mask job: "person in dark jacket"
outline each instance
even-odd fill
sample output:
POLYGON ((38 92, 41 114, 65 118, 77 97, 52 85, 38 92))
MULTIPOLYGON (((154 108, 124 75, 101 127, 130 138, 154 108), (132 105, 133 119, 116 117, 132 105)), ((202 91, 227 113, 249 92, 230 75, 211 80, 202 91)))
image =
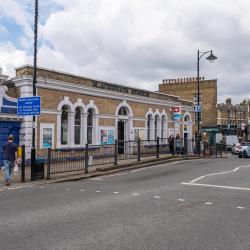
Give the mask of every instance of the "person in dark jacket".
POLYGON ((14 139, 13 135, 9 135, 8 137, 8 141, 3 147, 4 164, 5 172, 6 185, 10 185, 12 170, 15 161, 17 157, 17 151, 18 149, 16 144, 12 142, 14 141, 14 139))
POLYGON ((170 152, 173 156, 174 154, 174 136, 172 135, 170 135, 168 139, 169 146, 170 152))

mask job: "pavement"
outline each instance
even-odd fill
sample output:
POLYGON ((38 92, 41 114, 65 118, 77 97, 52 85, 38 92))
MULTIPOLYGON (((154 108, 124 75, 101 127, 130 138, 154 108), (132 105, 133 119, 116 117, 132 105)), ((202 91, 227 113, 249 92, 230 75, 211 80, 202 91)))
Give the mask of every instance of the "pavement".
POLYGON ((117 250, 151 249, 159 250, 174 249, 178 250, 223 249, 235 250, 242 249, 250 249, 249 227, 250 223, 250 164, 249 159, 240 159, 232 157, 219 159, 203 159, 163 163, 142 168, 119 172, 93 178, 70 182, 54 183, 39 185, 32 185, 16 189, 0 190, 0 230, 1 240, 0 249, 21 249, 25 250, 34 249, 66 249, 117 250))
MULTIPOLYGON (((160 155, 160 158, 156 158, 155 156, 143 157, 139 163, 136 159, 130 159, 122 160, 118 161, 118 165, 116 166, 113 164, 107 164, 99 166, 90 166, 88 175, 81 171, 69 172, 51 175, 50 180, 46 179, 46 172, 47 174, 46 165, 44 171, 45 179, 39 180, 34 181, 36 182, 31 182, 30 178, 31 174, 31 170, 29 166, 25 168, 25 183, 21 183, 21 169, 16 173, 12 173, 12 179, 11 186, 24 186, 28 183, 33 183, 38 185, 46 183, 53 183, 78 180, 91 178, 119 172, 146 167, 152 166, 152 165, 170 162, 177 161, 187 160, 192 159, 196 159, 201 158, 196 156, 185 156, 177 155, 173 156, 168 154, 166 155, 160 155)), ((5 185, 4 174, 4 170, 0 171, 0 180, 2 180, 2 184, 5 185)))

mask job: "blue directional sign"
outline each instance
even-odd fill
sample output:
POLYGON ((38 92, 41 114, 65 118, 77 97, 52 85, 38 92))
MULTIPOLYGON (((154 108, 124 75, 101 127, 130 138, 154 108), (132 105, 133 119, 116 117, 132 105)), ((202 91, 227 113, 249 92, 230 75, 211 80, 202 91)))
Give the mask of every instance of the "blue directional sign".
POLYGON ((197 105, 193 106, 194 113, 195 111, 197 113, 202 112, 202 109, 200 105, 197 105))
POLYGON ((22 97, 18 98, 17 109, 17 115, 20 116, 36 116, 40 115, 41 105, 41 100, 40 96, 35 96, 33 97, 22 97))

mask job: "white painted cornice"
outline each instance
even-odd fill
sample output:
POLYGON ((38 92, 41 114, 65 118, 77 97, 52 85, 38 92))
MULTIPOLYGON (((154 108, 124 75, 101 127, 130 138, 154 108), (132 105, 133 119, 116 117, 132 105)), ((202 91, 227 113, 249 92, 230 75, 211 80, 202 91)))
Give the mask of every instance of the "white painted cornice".
MULTIPOLYGON (((37 78, 37 87, 47 89, 69 92, 94 96, 128 101, 135 102, 165 106, 182 106, 182 109, 188 111, 193 112, 193 104, 194 103, 190 102, 190 106, 186 105, 182 105, 181 102, 186 100, 179 99, 178 101, 174 101, 141 96, 130 95, 125 93, 116 92, 102 89, 95 88, 87 85, 76 84, 72 83, 48 79, 46 81, 42 78, 37 78)), ((18 77, 12 79, 16 86, 17 87, 32 85, 32 77, 18 77)))

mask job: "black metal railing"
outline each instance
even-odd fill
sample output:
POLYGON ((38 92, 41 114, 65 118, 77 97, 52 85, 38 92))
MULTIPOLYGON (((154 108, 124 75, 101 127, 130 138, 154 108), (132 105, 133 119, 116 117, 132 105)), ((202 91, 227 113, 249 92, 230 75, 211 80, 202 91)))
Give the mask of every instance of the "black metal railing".
POLYGON ((117 141, 116 139, 114 144, 97 145, 90 145, 86 144, 84 148, 48 149, 48 152, 46 161, 47 167, 47 177, 49 180, 52 174, 56 174, 70 172, 80 172, 89 173, 89 167, 107 164, 112 164, 117 165, 118 161, 127 160, 135 160, 140 161, 142 157, 150 157, 148 156, 159 158, 163 155, 198 155, 198 143, 201 147, 200 155, 209 156, 222 156, 222 149, 221 145, 217 144, 214 146, 200 140, 189 140, 181 138, 176 138, 171 142, 166 138, 158 138, 154 140, 142 140, 138 139, 137 141, 117 141))

